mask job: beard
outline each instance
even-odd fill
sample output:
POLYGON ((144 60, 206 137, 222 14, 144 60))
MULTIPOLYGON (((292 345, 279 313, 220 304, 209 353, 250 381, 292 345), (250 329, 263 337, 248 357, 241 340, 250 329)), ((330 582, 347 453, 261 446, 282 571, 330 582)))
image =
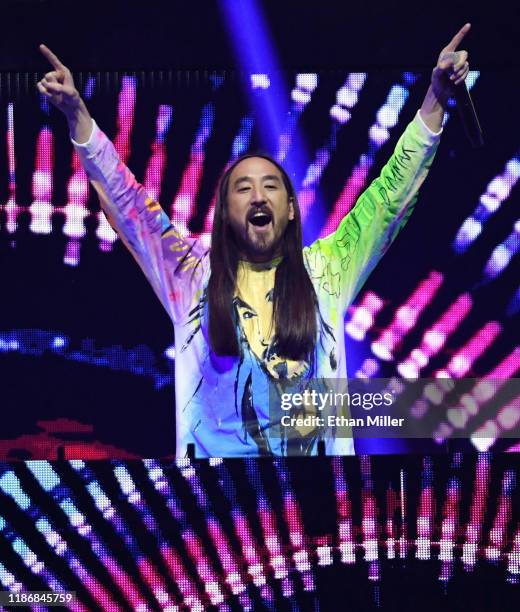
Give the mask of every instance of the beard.
POLYGON ((282 247, 283 236, 277 236, 273 229, 264 234, 255 232, 254 227, 248 223, 244 232, 240 234, 234 231, 233 234, 242 257, 248 260, 254 261, 260 259, 260 261, 268 261, 279 255, 282 247))
POLYGON ((246 238, 244 246, 248 249, 258 254, 265 254, 274 249, 275 247, 275 239, 273 235, 267 235, 257 234, 249 223, 246 232, 246 238))

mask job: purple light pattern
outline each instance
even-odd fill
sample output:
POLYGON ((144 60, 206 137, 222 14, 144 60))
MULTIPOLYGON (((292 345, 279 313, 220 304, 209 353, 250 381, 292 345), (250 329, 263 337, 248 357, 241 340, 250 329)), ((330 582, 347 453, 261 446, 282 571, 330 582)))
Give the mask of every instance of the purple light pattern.
MULTIPOLYGON (((35 529, 44 537, 48 548, 44 556, 38 556, 9 522, 14 513, 3 504, 0 513, 0 537, 49 588, 57 591, 71 589, 57 574, 60 564, 76 575, 91 598, 104 609, 123 610, 123 601, 137 611, 150 609, 149 597, 139 588, 142 582, 153 595, 155 608, 170 611, 187 607, 202 611, 209 604, 226 611, 231 597, 237 596, 243 609, 253 609, 258 595, 267 609, 276 610, 275 589, 290 605, 298 607, 299 594, 318 595, 315 573, 330 565, 367 564, 366 576, 378 598, 378 586, 384 579, 384 559, 440 560, 437 580, 448 583, 453 580, 459 563, 467 574, 473 572, 477 562, 504 563, 505 580, 517 585, 520 580, 519 524, 511 503, 517 487, 516 468, 492 469, 492 457, 484 452, 476 457, 471 488, 462 490, 461 479, 465 457, 456 454, 451 457, 451 468, 440 476, 430 457, 423 457, 417 502, 417 535, 411 538, 407 522, 410 500, 407 493, 408 468, 392 469, 383 476, 376 470, 369 455, 352 459, 360 475, 346 470, 349 459, 337 457, 326 460, 333 481, 333 499, 337 516, 335 533, 310 537, 306 530, 299 501, 291 481, 289 463, 281 459, 273 460, 277 496, 281 494, 281 513, 274 513, 270 499, 274 491, 266 491, 258 460, 240 461, 249 480, 245 485, 255 501, 253 513, 244 507, 227 462, 215 458, 208 463, 183 460, 168 468, 156 460, 129 463, 113 462, 111 470, 121 490, 118 494, 103 487, 95 472, 101 466, 76 460, 67 463, 81 480, 80 489, 72 489, 52 464, 43 461, 25 463, 42 492, 36 495, 7 463, 2 465, 0 495, 13 499, 18 513, 30 516, 35 529), (72 537, 73 533, 85 540, 112 581, 111 587, 101 581, 72 537), (154 503, 139 487, 133 474, 141 465, 158 496, 154 503), (161 563, 140 545, 139 530, 144 528, 153 537, 161 563), (68 530, 58 526, 54 512, 47 514, 50 502, 69 522, 68 530), (115 535, 124 543, 125 557, 114 553, 108 539, 115 535), (121 498, 137 512, 132 522, 120 512, 121 498), (494 481, 500 482, 500 493, 496 505, 488 496, 494 481), (204 518, 204 531, 190 507, 194 498, 204 518), (229 503, 211 502, 215 494, 211 482, 218 483, 219 495, 229 503), (85 491, 94 502, 96 530, 92 526, 92 508, 84 500, 85 491), (165 511, 170 515, 168 533, 163 530, 160 515, 165 511), (178 477, 188 486, 191 498, 177 490, 178 477), (260 540, 254 535, 253 514, 263 531, 260 540), (171 537, 176 531, 185 545, 174 546, 171 537), (375 480, 387 493, 378 497, 374 489, 375 480), (231 523, 218 517, 227 512, 231 523), (212 551, 216 552, 220 563, 215 564, 212 551), (138 581, 130 567, 137 567, 138 581), (288 537, 282 537, 281 521, 288 537), (230 545, 232 539, 241 546, 230 545)), ((27 587, 7 557, 0 565, 0 583, 9 590, 19 592, 27 587)), ((89 605, 80 592, 72 610, 89 610, 89 605)))

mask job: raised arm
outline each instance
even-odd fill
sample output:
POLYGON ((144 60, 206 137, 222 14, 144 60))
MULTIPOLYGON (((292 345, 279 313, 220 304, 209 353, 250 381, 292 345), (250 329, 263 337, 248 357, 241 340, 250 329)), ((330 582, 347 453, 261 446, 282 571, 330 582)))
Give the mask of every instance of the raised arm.
POLYGON ((64 114, 68 122, 71 136, 83 166, 99 196, 101 206, 110 223, 138 263, 174 322, 180 322, 198 300, 205 275, 209 271, 207 253, 197 241, 183 238, 173 226, 158 202, 153 201, 119 158, 113 145, 92 119, 85 104, 75 86, 70 70, 45 46, 41 44, 40 49, 53 68, 37 85, 39 91, 64 114))
POLYGON ((456 48, 471 27, 467 23, 442 50, 432 74, 430 85, 420 110, 399 140, 393 155, 383 168, 379 177, 375 179, 359 198, 354 207, 343 219, 335 232, 323 239, 318 240, 305 250, 311 276, 318 290, 329 294, 332 300, 338 300, 338 310, 344 312, 355 297, 367 278, 409 218, 417 200, 419 189, 426 177, 433 161, 440 138, 446 105, 454 87, 466 78, 469 70, 466 51, 456 52, 456 48))

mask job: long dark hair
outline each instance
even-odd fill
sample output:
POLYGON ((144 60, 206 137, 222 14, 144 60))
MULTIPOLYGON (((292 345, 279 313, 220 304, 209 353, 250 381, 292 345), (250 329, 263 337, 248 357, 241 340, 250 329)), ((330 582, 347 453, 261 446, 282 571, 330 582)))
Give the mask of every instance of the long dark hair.
POLYGON ((314 349, 317 331, 317 301, 315 291, 304 264, 302 250, 303 243, 300 211, 294 187, 286 171, 268 155, 251 153, 241 156, 223 175, 219 184, 212 231, 210 259, 211 273, 208 288, 209 318, 209 333, 212 350, 218 355, 239 356, 239 347, 233 305, 239 257, 238 245, 229 222, 227 197, 230 176, 235 166, 246 158, 261 157, 272 163, 280 171, 286 190, 294 208, 294 219, 288 223, 282 239, 282 259, 276 268, 273 298, 273 312, 276 335, 275 339, 277 355, 298 361, 308 358, 314 349))

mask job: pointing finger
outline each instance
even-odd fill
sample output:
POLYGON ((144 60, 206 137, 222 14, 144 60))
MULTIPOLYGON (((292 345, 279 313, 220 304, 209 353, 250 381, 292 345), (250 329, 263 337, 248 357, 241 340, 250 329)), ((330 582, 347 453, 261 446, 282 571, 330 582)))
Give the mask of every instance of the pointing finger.
POLYGON ((39 47, 40 51, 56 70, 65 70, 66 68, 61 62, 57 56, 47 47, 42 44, 39 47))
POLYGON ((466 23, 455 35, 445 48, 444 51, 455 51, 463 39, 469 31, 471 27, 471 23, 466 23))

